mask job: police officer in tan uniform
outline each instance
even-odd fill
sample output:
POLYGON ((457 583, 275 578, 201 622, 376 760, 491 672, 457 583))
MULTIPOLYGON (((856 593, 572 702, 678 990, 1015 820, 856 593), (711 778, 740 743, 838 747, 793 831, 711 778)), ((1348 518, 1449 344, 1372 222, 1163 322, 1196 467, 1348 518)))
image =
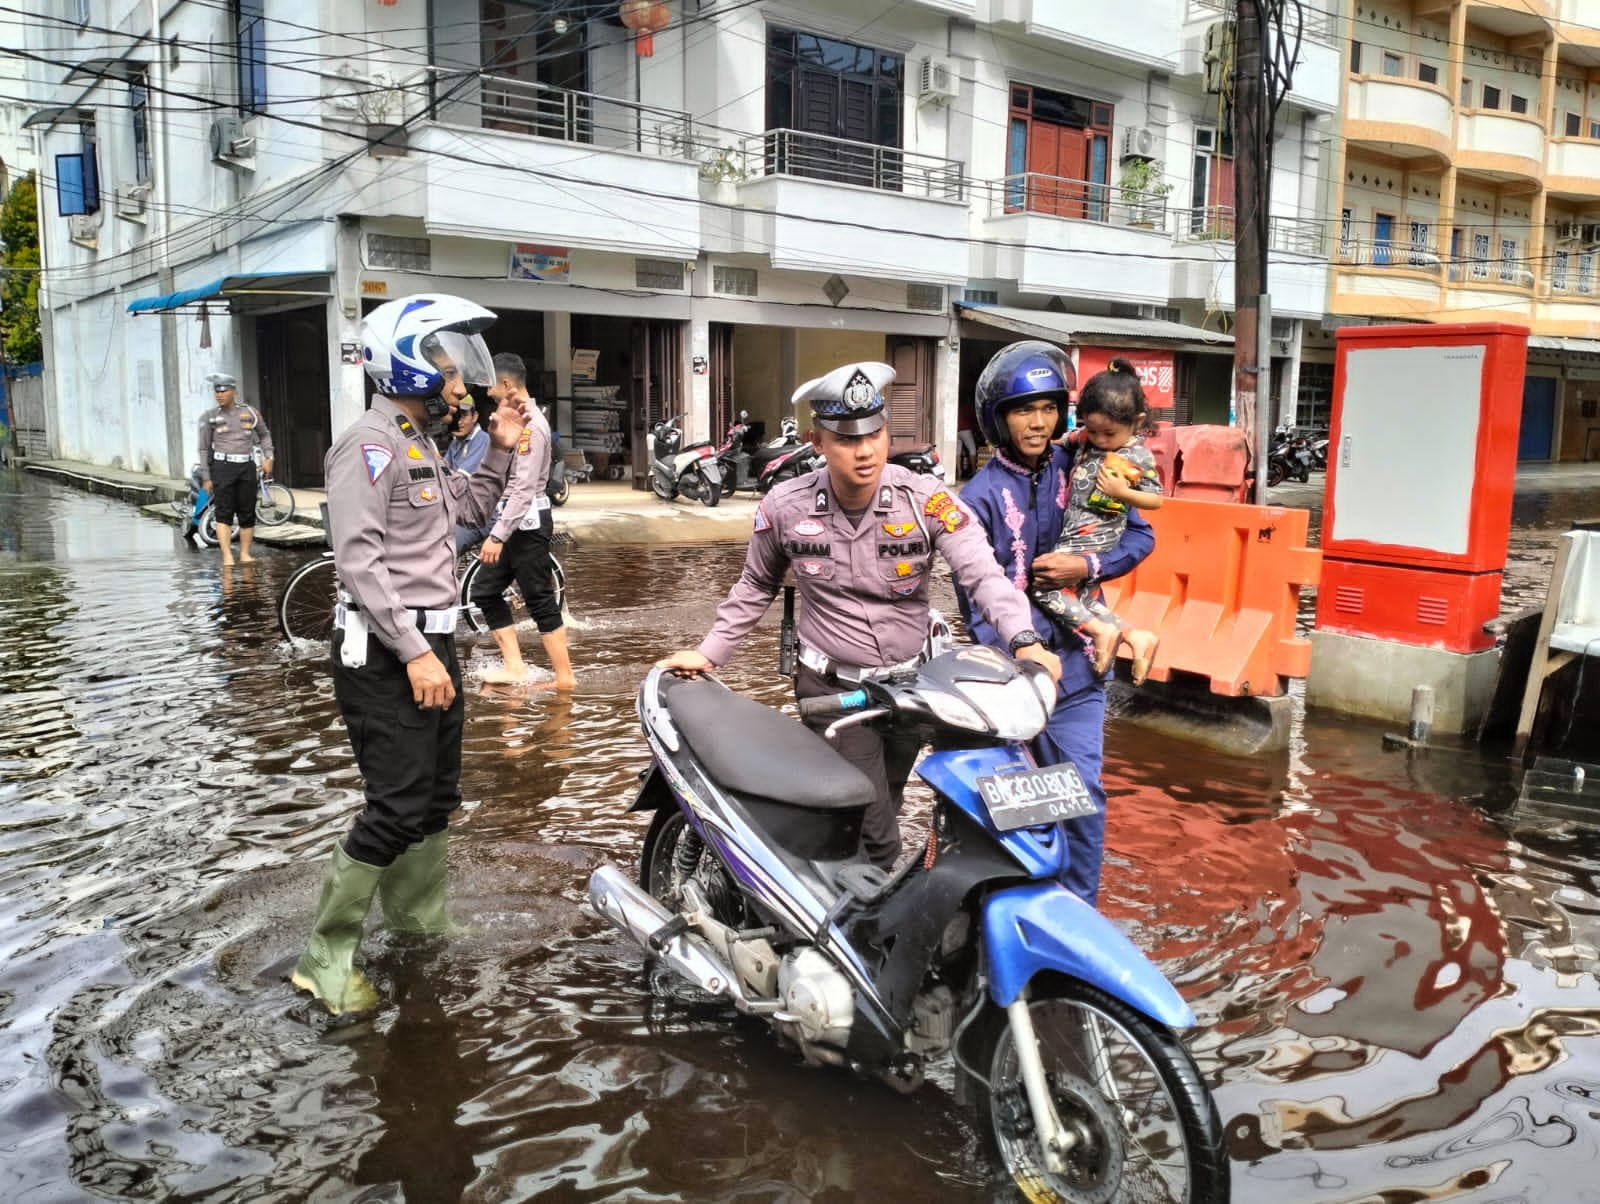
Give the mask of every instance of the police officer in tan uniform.
POLYGON ((552 506, 546 491, 551 458, 551 427, 526 392, 527 370, 521 356, 505 352, 494 357, 498 394, 531 407, 532 415, 518 445, 501 511, 478 553, 482 563, 471 601, 481 609, 504 661, 501 670, 484 669, 483 682, 522 682, 528 674, 504 591, 513 579, 518 583, 529 613, 538 626, 557 689, 570 690, 576 686, 555 580, 551 551, 553 528, 552 506))
POLYGON ((199 457, 203 488, 214 500, 217 534, 223 565, 233 565, 232 528, 237 514, 241 563, 253 563, 251 551, 257 497, 258 479, 253 452, 259 443, 263 457, 262 471, 271 472, 273 453, 271 434, 256 407, 236 403, 237 381, 232 375, 214 374, 210 376, 216 406, 204 412, 199 421, 199 457))
MULTIPOLYGON (((800 646, 795 695, 804 698, 839 692, 873 675, 919 663, 929 631, 932 554, 937 549, 973 600, 1003 634, 1016 658, 1040 663, 1058 680, 1061 663, 1033 628, 1028 602, 1003 575, 983 531, 939 480, 887 463, 889 442, 883 393, 896 374, 887 363, 866 362, 845 365, 797 389, 793 402, 810 402, 825 466, 774 489, 759 506, 742 575, 719 608, 713 628, 697 648, 680 651, 658 663, 661 667, 690 675, 723 665, 764 613, 792 568, 802 604, 797 624, 800 646)), ((897 816, 919 746, 860 725, 839 732, 836 747, 872 779, 877 789, 863 825, 863 845, 875 864, 892 869, 901 848, 897 816)))
POLYGON ((467 385, 493 383, 491 360, 480 332, 496 319, 492 312, 448 294, 421 294, 386 303, 368 314, 362 329, 366 370, 379 390, 369 411, 336 440, 325 460, 331 536, 340 591, 331 658, 335 692, 365 784, 365 806, 347 836, 335 846, 308 945, 291 978, 335 1013, 369 1008, 378 997, 353 963, 363 923, 376 893, 391 930, 424 933, 445 931, 446 828, 458 804, 463 719, 460 673, 453 636, 457 620, 456 523, 488 523, 522 432, 523 417, 514 405, 503 405, 490 421, 491 448, 471 477, 445 467, 434 440, 459 406, 472 404, 467 385))

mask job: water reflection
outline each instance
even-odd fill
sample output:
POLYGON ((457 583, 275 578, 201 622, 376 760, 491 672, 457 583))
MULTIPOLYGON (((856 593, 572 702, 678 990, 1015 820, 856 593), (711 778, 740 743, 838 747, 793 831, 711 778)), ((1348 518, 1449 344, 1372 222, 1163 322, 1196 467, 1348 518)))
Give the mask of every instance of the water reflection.
MULTIPOLYGON (((470 686, 462 813, 449 854, 457 937, 439 946, 368 937, 372 975, 391 1003, 368 1022, 336 1026, 311 1013, 281 981, 307 926, 325 851, 359 805, 359 784, 320 659, 278 641, 272 599, 302 555, 274 552, 231 574, 131 508, 30 479, 0 475, 0 1019, 0 1130, 7 1152, 0 1197, 435 1200, 995 1199, 997 1188, 977 1137, 939 1084, 909 1100, 835 1072, 806 1069, 760 1027, 651 986, 636 956, 582 905, 587 874, 603 859, 632 865, 642 821, 625 813, 644 759, 632 694, 650 660, 698 640, 738 567, 738 547, 566 547, 580 688, 574 694, 470 686)), ((1447 1199, 1561 1201, 1592 1195, 1600 1015, 1600 856, 1592 831, 1568 821, 1532 823, 1506 809, 1512 781, 1504 763, 1472 754, 1384 755, 1378 729, 1311 716, 1287 753, 1233 759, 1114 721, 1106 749, 1111 809, 1104 906, 1177 980, 1202 1021, 1188 1039, 1226 1117, 1239 1201, 1447 1199)), ((780 703, 774 613, 724 676, 734 687, 780 703)), ((1535 576, 1554 531, 1518 532, 1535 576)), ((466 646, 468 676, 493 650, 466 646)), ((907 826, 923 822, 926 795, 914 795, 907 826)))

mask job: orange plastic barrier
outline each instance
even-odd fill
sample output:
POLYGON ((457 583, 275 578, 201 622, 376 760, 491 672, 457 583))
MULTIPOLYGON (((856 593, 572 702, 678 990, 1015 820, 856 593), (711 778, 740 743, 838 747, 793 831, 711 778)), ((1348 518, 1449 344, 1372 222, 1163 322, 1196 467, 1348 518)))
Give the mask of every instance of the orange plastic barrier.
POLYGON ((1104 584, 1107 601, 1126 624, 1159 632, 1161 642, 1149 677, 1167 681, 1175 670, 1208 678, 1212 693, 1233 696, 1282 694, 1285 679, 1309 674, 1311 643, 1295 634, 1300 589, 1319 584, 1322 552, 1306 546, 1310 513, 1302 509, 1210 502, 1175 496, 1147 516, 1156 534, 1154 550, 1132 575, 1104 584))

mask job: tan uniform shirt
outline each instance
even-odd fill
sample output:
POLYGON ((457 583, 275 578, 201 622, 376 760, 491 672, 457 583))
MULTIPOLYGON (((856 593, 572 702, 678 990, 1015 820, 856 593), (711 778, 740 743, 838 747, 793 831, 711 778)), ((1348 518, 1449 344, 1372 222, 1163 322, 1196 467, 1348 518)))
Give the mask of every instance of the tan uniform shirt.
POLYGON ((537 529, 541 522, 540 510, 549 510, 550 504, 546 492, 551 456, 550 426, 535 405, 534 415, 526 427, 516 449, 503 507, 490 532, 490 536, 504 543, 517 529, 537 529))
POLYGON ((697 649, 716 665, 725 664, 744 635, 756 624, 782 585, 786 570, 792 566, 802 604, 797 621, 799 643, 841 665, 857 668, 887 667, 912 659, 920 652, 928 632, 932 551, 937 548, 967 593, 1007 640, 1033 626, 1028 601, 1003 575, 982 527, 937 478, 886 464, 873 502, 856 527, 837 503, 825 467, 775 488, 759 506, 743 572, 718 611, 713 628, 697 649))
POLYGON ((504 488, 511 453, 491 447, 478 471, 470 476, 446 468, 435 446, 389 398, 375 396, 371 409, 337 438, 324 460, 337 579, 365 615, 370 631, 405 663, 430 650, 413 612, 457 605, 455 527, 458 522, 471 526, 486 525, 504 488))
POLYGON ((265 460, 273 459, 273 446, 270 432, 255 407, 237 402, 227 408, 215 406, 204 412, 199 421, 199 457, 202 474, 207 474, 214 454, 233 455, 249 455, 259 438, 265 460))

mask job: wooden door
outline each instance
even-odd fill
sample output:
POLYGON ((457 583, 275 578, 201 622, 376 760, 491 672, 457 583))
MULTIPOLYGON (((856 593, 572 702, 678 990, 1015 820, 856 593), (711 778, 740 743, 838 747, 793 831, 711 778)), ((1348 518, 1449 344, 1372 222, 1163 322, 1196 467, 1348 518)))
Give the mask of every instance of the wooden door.
POLYGON ((734 362, 733 325, 713 322, 709 327, 709 372, 711 415, 711 431, 714 440, 720 439, 737 417, 734 386, 734 362))
POLYGON ((933 378, 932 341, 925 338, 889 336, 887 340, 888 361, 896 372, 896 379, 889 387, 886 397, 891 448, 907 444, 925 444, 931 440, 931 397, 933 378))
POLYGON ((630 334, 629 394, 630 436, 633 488, 640 490, 649 490, 649 467, 651 451, 649 432, 656 422, 682 415, 683 382, 681 376, 682 322, 638 319, 632 323, 630 334))
POLYGON ((1038 177, 1034 181, 1034 195, 1029 207, 1034 211, 1059 216, 1081 218, 1086 215, 1086 191, 1088 138, 1084 130, 1034 119, 1030 124, 1027 154, 1027 171, 1038 177))

